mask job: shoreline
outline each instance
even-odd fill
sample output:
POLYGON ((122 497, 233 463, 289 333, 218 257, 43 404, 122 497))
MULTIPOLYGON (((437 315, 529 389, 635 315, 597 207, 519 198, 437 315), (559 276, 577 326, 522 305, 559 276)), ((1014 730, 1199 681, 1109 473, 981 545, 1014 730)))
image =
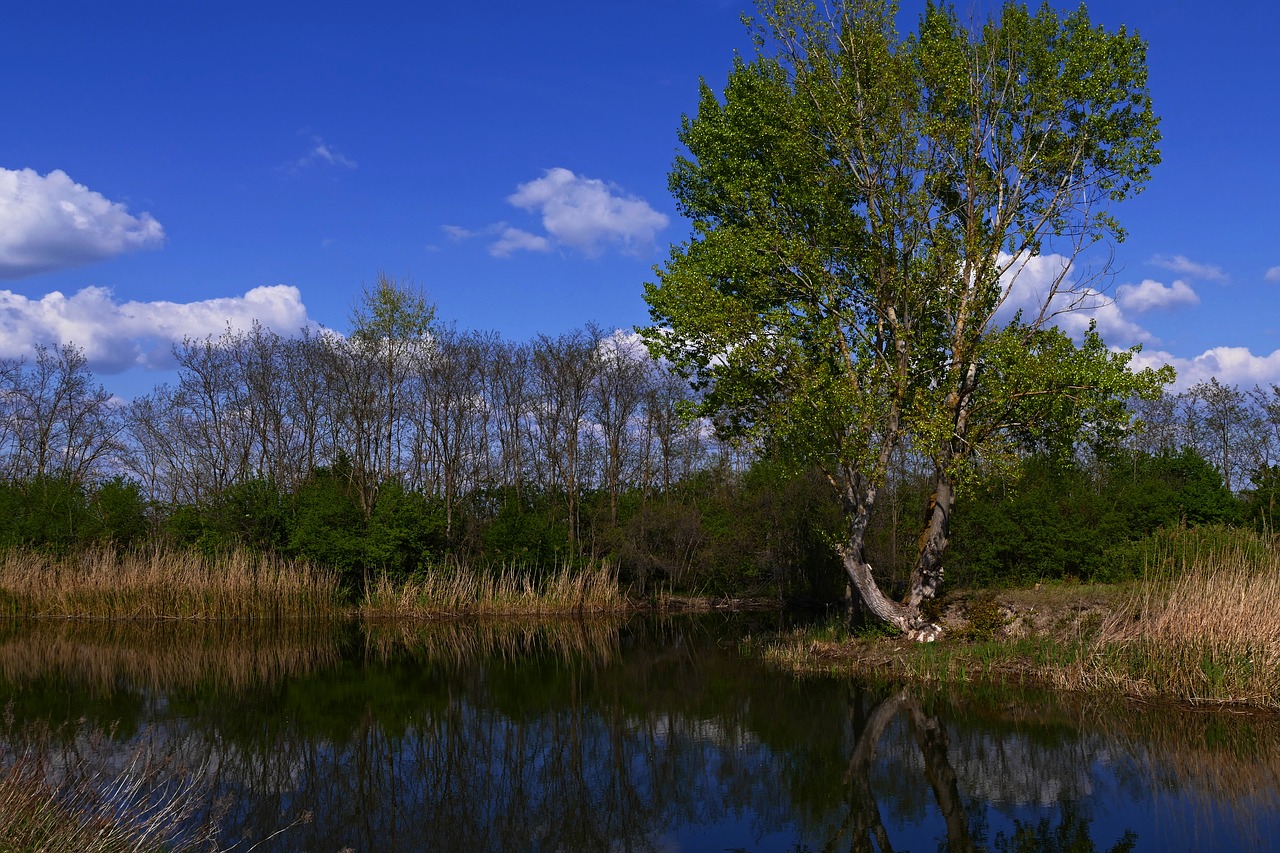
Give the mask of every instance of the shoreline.
POLYGON ((747 652, 794 676, 841 676, 937 687, 1012 687, 1042 689, 1096 698, 1112 697, 1149 704, 1171 704, 1192 709, 1280 713, 1280 696, 1274 662, 1250 649, 1226 651, 1190 639, 1155 648, 1155 640, 1136 632, 1122 633, 1117 629, 1144 621, 1134 611, 1145 590, 1132 583, 1110 586, 1054 586, 1041 589, 957 591, 945 597, 942 618, 948 631, 935 643, 917 643, 873 629, 858 633, 834 623, 749 639, 747 652))

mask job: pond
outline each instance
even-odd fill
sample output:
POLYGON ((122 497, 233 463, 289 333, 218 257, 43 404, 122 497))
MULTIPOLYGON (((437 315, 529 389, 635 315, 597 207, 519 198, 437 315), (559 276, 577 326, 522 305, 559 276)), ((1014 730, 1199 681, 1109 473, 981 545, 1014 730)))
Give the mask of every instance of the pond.
POLYGON ((658 851, 987 850, 991 851, 1266 850, 1280 834, 1280 723, 1272 716, 1176 711, 1014 690, 965 690, 865 684, 838 678, 794 678, 738 653, 743 632, 767 630, 769 617, 689 617, 576 623, 461 622, 442 624, 263 628, 243 625, 84 623, 10 623, 0 628, 0 700, 8 706, 4 751, 11 755, 32 722, 48 721, 56 730, 47 747, 111 773, 141 753, 200 793, 203 806, 191 821, 217 820, 222 845, 264 851, 658 851))

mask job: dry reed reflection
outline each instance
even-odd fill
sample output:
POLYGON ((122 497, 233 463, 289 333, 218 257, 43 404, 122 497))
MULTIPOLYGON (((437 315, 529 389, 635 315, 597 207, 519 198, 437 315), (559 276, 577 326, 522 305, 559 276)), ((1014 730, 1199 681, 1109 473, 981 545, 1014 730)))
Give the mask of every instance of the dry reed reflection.
POLYGON ((458 666, 481 663, 488 660, 517 661, 535 654, 542 654, 565 660, 587 660, 600 664, 607 664, 619 651, 619 630, 625 623, 624 618, 594 617, 586 620, 498 619, 443 620, 436 622, 406 621, 367 621, 364 626, 367 649, 375 659, 386 659, 403 651, 416 652, 429 660, 458 666))
POLYGON ((179 621, 139 622, 36 620, 10 623, 0 634, 0 674, 9 684, 53 677, 97 691, 110 691, 122 683, 156 692, 206 685, 237 691, 321 672, 340 661, 337 631, 333 625, 302 620, 265 626, 258 623, 234 622, 196 623, 179 621))

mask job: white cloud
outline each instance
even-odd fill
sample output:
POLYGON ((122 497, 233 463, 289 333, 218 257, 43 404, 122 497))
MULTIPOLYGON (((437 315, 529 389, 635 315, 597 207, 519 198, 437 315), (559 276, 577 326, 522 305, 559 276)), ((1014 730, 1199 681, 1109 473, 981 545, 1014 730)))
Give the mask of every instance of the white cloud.
POLYGON ((1182 255, 1175 255, 1171 259, 1157 254, 1149 261, 1154 265, 1180 273, 1192 278, 1211 281, 1225 282, 1230 278, 1221 268, 1215 265, 1202 264, 1191 260, 1182 255))
POLYGON ((1280 282, 1280 266, 1274 266, 1269 268, 1264 275, 1264 279, 1268 282, 1280 282))
POLYGON ((635 330, 616 328, 612 333, 604 337, 599 341, 598 350, 603 357, 610 358, 624 358, 631 361, 647 361, 651 358, 643 339, 635 330))
POLYGON ((1164 351, 1143 351, 1136 356, 1131 363, 1135 369, 1172 365, 1178 372, 1174 390, 1185 390, 1198 383, 1215 377, 1223 384, 1250 387, 1258 385, 1280 384, 1280 349, 1268 355, 1255 355, 1246 347, 1218 346, 1192 358, 1183 358, 1164 351))
POLYGON ((507 200, 513 206, 540 214, 543 227, 555 242, 594 256, 608 245, 621 247, 623 251, 636 252, 653 245, 657 232, 668 226, 669 218, 651 207, 643 200, 623 193, 619 188, 600 180, 579 176, 567 169, 558 167, 549 170, 540 178, 521 184, 507 200))
POLYGON ((76 182, 59 169, 42 177, 32 169, 12 170, 0 168, 0 279, 16 279, 45 272, 85 265, 133 250, 156 248, 163 244, 165 235, 161 224, 145 212, 135 216, 129 213, 125 205, 112 201, 76 182))
POLYGON ((458 225, 447 224, 442 226, 442 229, 449 238, 456 241, 466 240, 472 237, 476 236, 476 232, 458 225))
POLYGON ((1023 322, 1034 322, 1044 310, 1045 320, 1077 340, 1081 339, 1092 321, 1103 339, 1112 346, 1127 347, 1137 344, 1154 342, 1155 338, 1145 329, 1125 317, 1120 305, 1097 290, 1077 283, 1073 278, 1071 260, 1057 254, 1030 257, 1018 263, 1002 252, 998 262, 1007 266, 1001 280, 1008 291, 1008 296, 995 315, 996 322, 1002 324, 1011 321, 1016 312, 1021 311, 1023 322))
POLYGON ((349 169, 356 169, 358 164, 345 156, 318 135, 313 135, 307 152, 288 166, 288 172, 295 173, 303 169, 315 166, 326 165, 349 169))
POLYGON ((1191 287, 1181 280, 1175 280, 1172 284, 1167 286, 1157 281, 1147 279, 1136 285, 1129 284, 1121 285, 1118 289, 1118 302, 1124 310, 1140 313, 1156 309, 1172 308, 1183 305, 1196 305, 1200 303, 1199 297, 1191 287))
POLYGON ((87 287, 68 297, 57 291, 35 300, 0 289, 0 357, 28 356, 36 344, 71 343, 83 349, 93 370, 111 375, 136 366, 164 369, 172 366, 171 345, 187 337, 218 336, 228 328, 247 329, 256 321, 283 334, 290 334, 309 324, 299 290, 294 286, 279 285, 254 288, 241 296, 182 303, 168 302, 116 302, 110 289, 87 287))
POLYGON ((551 251, 551 242, 545 238, 516 228, 507 227, 503 229, 498 240, 489 246, 489 253, 496 257, 509 257, 512 252, 523 250, 542 252, 551 251))

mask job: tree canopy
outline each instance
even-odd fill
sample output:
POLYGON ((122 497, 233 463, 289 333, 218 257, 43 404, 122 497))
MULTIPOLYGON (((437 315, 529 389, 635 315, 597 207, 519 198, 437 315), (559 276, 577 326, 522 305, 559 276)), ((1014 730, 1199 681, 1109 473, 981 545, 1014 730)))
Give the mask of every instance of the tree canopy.
POLYGON ((895 6, 882 0, 847 0, 817 6, 803 0, 762 3, 755 22, 756 58, 736 61, 722 95, 703 83, 697 115, 683 120, 679 139, 688 149, 671 170, 670 188, 694 230, 645 289, 654 325, 644 332, 653 354, 668 359, 702 391, 701 408, 728 432, 757 436, 800 465, 819 464, 842 499, 849 530, 838 548, 851 580, 875 615, 922 639, 937 635, 919 609, 939 588, 955 492, 976 465, 1022 449, 1064 449, 1081 440, 1106 441, 1128 425, 1127 399, 1157 392, 1170 373, 1130 370, 1131 351, 1111 350, 1091 326, 1077 341, 1055 326, 1057 316, 1098 302, 1087 265, 1106 255, 1094 249, 1125 236, 1110 208, 1143 188, 1158 160, 1159 131, 1146 84, 1145 43, 1137 36, 1093 26, 1084 7, 1065 16, 1011 2, 981 25, 962 21, 952 8, 929 3, 914 34, 898 36, 895 6), (906 450, 928 460, 933 486, 909 589, 900 603, 879 588, 862 550, 868 519, 895 455, 906 450))

